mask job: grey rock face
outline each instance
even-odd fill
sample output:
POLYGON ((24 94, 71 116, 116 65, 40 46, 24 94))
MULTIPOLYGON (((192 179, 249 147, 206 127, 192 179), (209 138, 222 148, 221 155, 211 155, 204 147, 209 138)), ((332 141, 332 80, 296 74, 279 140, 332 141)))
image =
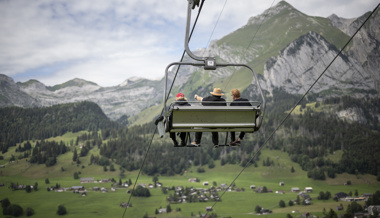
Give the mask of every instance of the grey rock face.
MULTIPOLYGON (((285 48, 280 53, 277 57, 273 57, 267 61, 264 71, 264 76, 266 83, 266 88, 271 92, 276 87, 281 87, 286 91, 293 94, 303 94, 314 82, 330 63, 339 52, 336 47, 327 42, 323 37, 314 32, 310 32, 291 43, 285 48)), ((358 61, 349 57, 342 53, 327 70, 325 74, 314 87, 311 91, 317 93, 328 90, 337 89, 342 93, 348 94, 351 90, 356 89, 369 90, 375 88, 375 83, 370 74, 365 71, 358 61)))
POLYGON ((0 74, 0 107, 12 106, 25 107, 29 107, 38 106, 39 104, 38 100, 35 99, 30 96, 21 90, 18 86, 14 81, 13 79, 4 75, 0 74))
MULTIPOLYGON (((349 55, 356 59, 363 67, 365 71, 369 73, 375 83, 375 87, 378 91, 380 88, 380 22, 380 13, 378 9, 369 19, 368 21, 353 39, 353 45, 349 51, 349 55)), ((331 15, 329 18, 334 26, 338 28, 347 34, 347 35, 352 36, 356 31, 365 21, 370 15, 370 11, 362 16, 356 19, 348 19, 340 18, 335 15, 331 15)))
POLYGON ((66 86, 56 88, 52 87, 47 87, 38 81, 34 80, 23 83, 16 83, 10 78, 4 75, 0 75, 0 87, 1 107, 12 106, 26 107, 43 106, 49 106, 59 104, 83 101, 91 101, 97 103, 102 109, 106 115, 112 119, 117 119, 123 115, 133 115, 152 105, 162 98, 162 92, 157 89, 158 85, 160 88, 160 81, 152 81, 144 79, 132 78, 118 86, 103 88, 93 83, 78 79, 70 80, 66 86))

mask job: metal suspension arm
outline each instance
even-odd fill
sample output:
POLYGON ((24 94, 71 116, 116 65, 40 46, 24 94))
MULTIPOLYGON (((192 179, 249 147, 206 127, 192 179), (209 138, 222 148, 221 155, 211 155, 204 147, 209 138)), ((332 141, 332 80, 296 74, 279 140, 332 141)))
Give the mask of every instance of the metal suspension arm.
MULTIPOLYGON (((192 53, 190 49, 189 48, 189 41, 190 29, 191 15, 191 11, 194 6, 195 8, 195 4, 194 0, 188 0, 187 20, 186 25, 186 31, 184 44, 186 52, 192 59, 200 61, 204 61, 205 59, 206 58, 199 57, 192 53)), ((199 4, 199 0, 198 0, 198 4, 199 4)))

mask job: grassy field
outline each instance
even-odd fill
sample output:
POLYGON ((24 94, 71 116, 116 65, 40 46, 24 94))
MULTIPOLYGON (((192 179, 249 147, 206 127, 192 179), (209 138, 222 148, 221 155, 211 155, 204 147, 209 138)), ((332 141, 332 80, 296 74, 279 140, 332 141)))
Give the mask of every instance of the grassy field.
MULTIPOLYGON (((275 162, 273 167, 263 167, 259 160, 258 167, 248 166, 243 172, 239 165, 227 165, 221 166, 219 161, 215 162, 216 167, 212 169, 205 167, 206 173, 197 173, 197 167, 191 168, 181 175, 169 177, 159 176, 159 182, 168 187, 179 186, 201 188, 206 188, 210 186, 203 186, 203 182, 207 181, 211 186, 215 181, 218 186, 223 183, 229 184, 235 180, 236 188, 245 188, 245 192, 228 191, 219 193, 223 200, 214 204, 214 202, 171 204, 172 213, 154 215, 156 209, 167 207, 166 197, 159 188, 150 189, 151 197, 147 198, 137 197, 132 197, 130 202, 134 205, 126 210, 118 205, 123 202, 128 202, 130 195, 125 192, 129 189, 123 188, 110 191, 111 183, 94 183, 82 184, 73 178, 74 172, 80 172, 80 178, 93 177, 97 180, 108 178, 114 178, 119 182, 119 166, 114 163, 116 171, 112 172, 104 172, 102 166, 88 165, 91 154, 98 155, 100 151, 94 147, 87 156, 80 159, 82 163, 78 165, 72 162, 72 152, 59 156, 57 165, 50 167, 43 165, 31 165, 24 159, 18 160, 12 163, 7 163, 11 155, 5 155, 5 167, 0 169, 0 180, 5 186, 0 188, 0 198, 9 198, 11 203, 20 205, 25 211, 27 207, 33 208, 35 212, 35 217, 59 217, 56 213, 59 205, 64 205, 69 213, 64 217, 121 217, 125 211, 125 217, 143 217, 146 212, 149 216, 162 217, 188 217, 206 213, 205 208, 214 205, 213 210, 220 217, 250 217, 254 214, 254 210, 257 204, 274 212, 266 217, 285 217, 288 213, 295 217, 305 212, 310 212, 321 217, 323 209, 327 210, 334 209, 342 203, 346 209, 347 202, 336 202, 332 200, 324 201, 317 200, 319 192, 329 191, 333 195, 338 192, 354 193, 356 189, 359 194, 368 193, 373 193, 380 188, 375 176, 369 175, 351 175, 347 174, 337 175, 337 178, 318 181, 308 179, 305 172, 296 164, 291 161, 287 153, 271 150, 262 150, 260 160, 264 160, 268 157, 275 162), (312 204, 307 206, 299 205, 282 208, 278 206, 280 200, 286 201, 287 206, 289 201, 297 198, 297 194, 289 192, 292 187, 298 187, 302 190, 306 187, 313 187, 313 192, 309 194, 313 198, 312 204), (86 188, 87 197, 83 197, 79 194, 75 194, 70 191, 60 193, 46 190, 48 186, 55 186, 56 182, 63 187, 82 185, 86 188), (11 182, 21 184, 32 185, 37 181, 39 190, 28 193, 24 190, 13 191, 7 187, 11 182), (263 186, 272 189, 274 193, 256 193, 250 189, 250 185, 263 186), (94 186, 108 188, 110 192, 104 193, 91 191, 94 186), (187 179, 197 177, 201 181, 197 183, 190 183, 187 179), (342 185, 349 180, 353 183, 350 187, 342 185), (285 194, 276 194, 275 191, 285 191, 285 194), (45 184, 45 178, 49 178, 50 184, 45 184), (293 174, 290 170, 291 166, 296 170, 293 174), (279 186, 279 182, 284 182, 285 186, 279 186), (180 211, 175 210, 180 207, 180 211)), ((124 182, 130 178, 134 184, 139 171, 132 172, 125 172, 124 182)), ((153 184, 152 177, 140 175, 137 183, 153 184)), ((67 134, 58 139, 68 142, 79 134, 67 134)), ((17 155, 12 147, 7 153, 17 155)))

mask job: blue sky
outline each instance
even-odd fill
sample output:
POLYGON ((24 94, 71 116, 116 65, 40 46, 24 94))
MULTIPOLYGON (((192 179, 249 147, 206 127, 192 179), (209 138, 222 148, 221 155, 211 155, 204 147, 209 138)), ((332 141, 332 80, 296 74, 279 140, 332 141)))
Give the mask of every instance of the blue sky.
MULTIPOLYGON (((0 73, 10 76, 17 82, 24 82, 30 79, 36 79, 47 85, 51 86, 62 83, 74 78, 81 78, 98 84, 104 87, 117 85, 132 77, 142 77, 152 79, 159 79, 163 77, 165 68, 171 62, 179 61, 183 51, 183 47, 186 15, 187 0, 44 0, 0 0, 0 68, 0 73)), ((262 13, 272 5, 273 0, 206 0, 201 16, 190 45, 191 49, 202 48, 206 47, 217 20, 224 5, 224 9, 214 33, 211 38, 218 39, 246 24, 249 18, 262 13)), ((379 2, 378 0, 287 0, 295 8, 309 15, 326 17, 334 13, 341 17, 348 18, 358 17, 366 12, 374 9, 379 2)), ((274 0, 274 6, 280 1, 274 0)), ((193 19, 197 11, 193 10, 193 19)))

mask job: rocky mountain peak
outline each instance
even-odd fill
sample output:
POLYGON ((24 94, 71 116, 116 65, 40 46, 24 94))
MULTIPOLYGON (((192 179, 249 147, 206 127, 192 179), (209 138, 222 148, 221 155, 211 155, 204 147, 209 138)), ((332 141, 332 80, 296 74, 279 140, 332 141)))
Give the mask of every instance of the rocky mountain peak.
POLYGON ((276 5, 268 9, 261 14, 257 16, 253 17, 251 17, 248 21, 247 25, 257 24, 261 24, 262 22, 282 13, 286 13, 292 16, 301 16, 305 15, 296 9, 291 5, 285 1, 281 1, 276 5))
POLYGON ((145 79, 141 78, 142 77, 132 77, 128 79, 127 79, 122 83, 118 86, 123 87, 125 87, 126 86, 135 84, 145 79))
POLYGON ((20 89, 18 85, 15 83, 13 79, 5 75, 1 74, 0 75, 0 107, 13 106, 17 106, 21 107, 28 106, 26 107, 36 106, 39 104, 37 100, 33 98, 20 89))
MULTIPOLYGON (((286 91, 293 94, 303 94, 314 82, 339 52, 335 46, 331 44, 322 36, 314 32, 310 32, 295 40, 282 50, 277 57, 271 57, 266 63, 264 71, 264 75, 266 82, 266 89, 270 91, 277 87, 281 87, 286 91)), ((325 74, 313 88, 312 92, 318 93, 324 91, 333 90, 334 93, 347 94, 358 94, 357 92, 350 93, 350 90, 360 89, 363 90, 370 90, 375 88, 375 84, 371 76, 366 73, 361 65, 354 59, 350 58, 344 54, 341 54, 328 69, 325 74)))
POLYGON ((77 78, 75 78, 73 79, 68 81, 62 84, 56 85, 52 87, 48 87, 48 89, 52 91, 56 91, 60 89, 73 87, 76 88, 81 88, 86 86, 88 87, 92 87, 92 89, 98 89, 101 87, 95 83, 81 79, 77 78))
POLYGON ((347 19, 339 17, 335 14, 333 14, 328 17, 328 18, 332 23, 332 25, 336 27, 342 31, 343 32, 349 35, 351 31, 350 30, 350 26, 355 19, 356 21, 356 18, 347 19))
POLYGON ((38 90, 42 92, 47 91, 46 86, 44 84, 37 80, 33 79, 23 83, 19 82, 16 84, 20 85, 18 86, 24 90, 38 90))
POLYGON ((10 77, 6 76, 8 75, 0 74, 0 82, 13 82, 14 84, 14 80, 10 77))

